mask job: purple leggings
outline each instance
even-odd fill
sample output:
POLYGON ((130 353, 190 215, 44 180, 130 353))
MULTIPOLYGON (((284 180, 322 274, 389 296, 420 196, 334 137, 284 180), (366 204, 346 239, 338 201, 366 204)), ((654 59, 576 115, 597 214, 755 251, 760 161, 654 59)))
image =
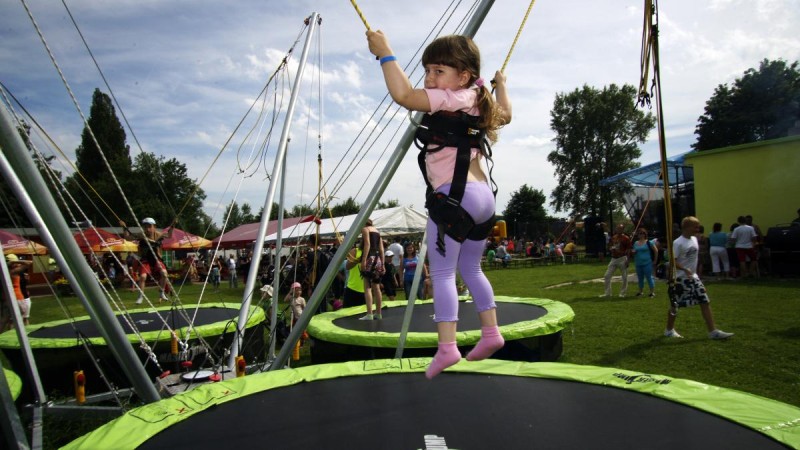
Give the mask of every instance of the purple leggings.
MULTIPOLYGON (((435 322, 454 322, 458 320, 458 298, 455 275, 456 267, 473 297, 476 308, 479 313, 496 307, 492 287, 483 273, 480 264, 486 240, 477 241, 467 240, 460 244, 448 236, 445 236, 445 257, 436 251, 437 226, 428 218, 427 233, 428 256, 430 264, 430 276, 433 283, 435 322)), ((483 182, 468 182, 461 204, 477 224, 492 218, 495 212, 495 199, 488 185, 483 182)), ((449 193, 450 184, 445 184, 435 190, 439 192, 449 193)))

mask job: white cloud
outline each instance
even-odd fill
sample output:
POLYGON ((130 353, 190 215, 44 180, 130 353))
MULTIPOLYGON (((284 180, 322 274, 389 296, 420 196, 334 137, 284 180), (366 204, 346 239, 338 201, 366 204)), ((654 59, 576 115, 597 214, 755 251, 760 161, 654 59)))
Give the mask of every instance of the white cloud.
MULTIPOLYGON (((316 8, 323 17, 320 40, 313 43, 296 109, 289 165, 292 171, 287 203, 307 198, 314 188, 314 176, 303 175, 302 166, 314 167, 319 113, 316 86, 322 79, 325 107, 322 120, 326 174, 344 159, 332 182, 344 180, 343 168, 367 138, 363 135, 352 145, 363 128, 375 125, 379 116, 369 119, 386 92, 379 65, 367 51, 363 26, 348 2, 319 2, 308 0, 285 3, 246 1, 231 4, 209 1, 118 1, 109 9, 88 0, 74 0, 68 3, 145 150, 185 161, 191 177, 200 178, 296 39, 308 14, 316 8), (325 46, 324 71, 320 79, 315 54, 319 42, 325 46), (309 161, 303 161, 305 142, 310 141, 309 161)), ((495 175, 499 183, 498 210, 503 210, 512 192, 526 183, 548 194, 555 184, 552 167, 545 159, 553 147, 549 113, 555 93, 568 92, 585 84, 598 87, 609 84, 638 84, 642 12, 640 3, 604 0, 573 5, 561 2, 537 2, 507 67, 515 120, 502 130, 495 151, 495 175)), ((728 83, 764 58, 800 60, 800 41, 795 30, 800 16, 795 0, 713 0, 703 5, 689 0, 660 2, 662 78, 669 153, 688 151, 696 121, 716 85, 728 83)), ((71 156, 79 142, 82 124, 21 6, 8 4, 0 18, 0 29, 4 29, 0 60, 15 62, 0 66, 0 79, 17 95, 71 156)), ((28 2, 86 114, 94 87, 106 90, 63 9, 43 0, 28 2)), ((436 2, 418 3, 414 8, 387 0, 377 0, 360 5, 374 29, 384 29, 401 64, 412 62, 427 31, 442 14, 443 5, 436 2)), ((238 200, 260 207, 267 191, 263 171, 271 169, 282 123, 279 119, 257 175, 238 179, 236 150, 244 137, 238 134, 202 185, 207 194, 206 208, 212 215, 216 205, 227 205, 239 188, 238 200)), ((488 79, 502 65, 526 5, 515 2, 496 2, 475 39, 483 54, 483 76, 488 79)), ((382 169, 387 156, 374 168, 379 152, 396 147, 388 138, 399 125, 403 131, 408 119, 402 113, 393 120, 364 161, 336 195, 344 199, 362 189, 360 202, 382 169)), ((421 207, 424 189, 412 147, 383 196, 421 207)), ((296 43, 283 86, 288 88, 294 81, 303 38, 296 43)), ((654 132, 643 147, 643 164, 658 158, 654 132)), ((246 131, 256 125, 254 113, 241 128, 246 131)), ((458 15, 444 30, 451 32, 458 15)), ((244 144, 248 155, 254 142, 244 144)))

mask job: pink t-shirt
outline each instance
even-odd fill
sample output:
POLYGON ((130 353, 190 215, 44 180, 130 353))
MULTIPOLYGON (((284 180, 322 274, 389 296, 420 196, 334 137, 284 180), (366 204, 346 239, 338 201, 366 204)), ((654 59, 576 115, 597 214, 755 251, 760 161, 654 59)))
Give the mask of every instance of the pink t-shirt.
MULTIPOLYGON (((471 89, 463 89, 455 91, 447 89, 425 89, 430 103, 431 114, 440 111, 461 111, 471 115, 479 115, 479 111, 476 105, 476 91, 471 89)), ((455 168, 457 149, 453 147, 445 147, 439 151, 426 154, 426 167, 429 181, 435 190, 443 185, 452 181, 455 168)), ((480 153, 479 149, 473 148, 471 154, 471 160, 476 158, 480 153)))

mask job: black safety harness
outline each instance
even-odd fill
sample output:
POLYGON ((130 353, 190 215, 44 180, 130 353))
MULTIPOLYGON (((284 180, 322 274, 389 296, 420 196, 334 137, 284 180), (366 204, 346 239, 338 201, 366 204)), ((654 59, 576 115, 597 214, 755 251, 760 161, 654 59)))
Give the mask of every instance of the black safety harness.
MULTIPOLYGON (((494 216, 485 222, 478 224, 461 205, 466 186, 466 182, 471 160, 471 148, 480 148, 484 156, 490 163, 492 153, 484 130, 477 126, 479 117, 460 112, 439 111, 433 114, 425 114, 415 134, 415 145, 421 150, 418 156, 418 163, 427 187, 425 204, 431 219, 437 226, 437 251, 444 256, 445 252, 444 235, 448 236, 460 243, 466 240, 482 241, 488 237, 495 224, 494 216), (428 179, 425 160, 427 154, 439 151, 446 147, 453 147, 457 149, 454 173, 449 195, 435 191, 428 179)), ((498 189, 491 176, 491 165, 488 171, 494 197, 498 189)))

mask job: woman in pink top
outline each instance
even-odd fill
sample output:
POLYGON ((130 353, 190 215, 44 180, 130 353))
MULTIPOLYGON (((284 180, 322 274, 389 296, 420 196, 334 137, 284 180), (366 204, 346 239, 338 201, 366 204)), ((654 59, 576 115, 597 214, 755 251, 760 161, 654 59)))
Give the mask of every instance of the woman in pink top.
MULTIPOLYGON (((370 52, 379 58, 387 86, 394 101, 407 109, 435 114, 440 111, 462 112, 478 118, 477 126, 491 142, 496 141, 496 130, 511 120, 511 104, 507 94, 504 75, 499 71, 495 74, 496 90, 496 102, 480 75, 480 52, 470 37, 454 35, 437 38, 425 50, 422 60, 426 75, 423 89, 414 89, 394 56, 387 39, 381 31, 367 31, 370 52)), ((473 297, 482 325, 482 338, 466 358, 471 361, 485 359, 504 346, 504 341, 498 329, 493 289, 481 270, 480 261, 486 239, 457 241, 444 235, 445 252, 430 252, 430 273, 435 294, 434 307, 438 333, 438 350, 426 372, 429 379, 462 359, 456 344, 456 326, 458 318, 458 303, 455 274, 457 268, 473 297)), ((494 217, 495 205, 494 195, 480 163, 483 155, 480 148, 471 148, 466 187, 460 204, 477 225, 494 217)), ((449 194, 454 175, 457 148, 446 147, 438 151, 426 153, 425 166, 430 186, 438 193, 449 194)), ((437 226, 429 217, 427 226, 428 244, 432 248, 437 246, 437 226)))

